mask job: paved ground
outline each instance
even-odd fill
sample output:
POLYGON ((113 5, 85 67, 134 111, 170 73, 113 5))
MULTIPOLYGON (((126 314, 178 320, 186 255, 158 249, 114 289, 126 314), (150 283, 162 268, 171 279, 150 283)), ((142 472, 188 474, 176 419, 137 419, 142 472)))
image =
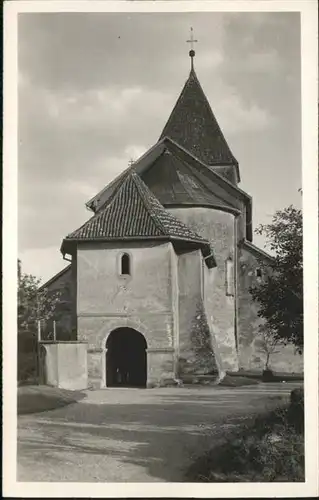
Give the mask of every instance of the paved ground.
POLYGON ((232 426, 243 416, 272 407, 278 403, 279 397, 288 398, 291 389, 301 384, 286 383, 252 386, 238 388, 190 387, 141 390, 137 389, 111 389, 96 391, 87 391, 87 398, 77 403, 56 410, 18 417, 18 481, 145 482, 178 482, 184 480, 184 472, 196 455, 213 446, 222 429, 232 426))

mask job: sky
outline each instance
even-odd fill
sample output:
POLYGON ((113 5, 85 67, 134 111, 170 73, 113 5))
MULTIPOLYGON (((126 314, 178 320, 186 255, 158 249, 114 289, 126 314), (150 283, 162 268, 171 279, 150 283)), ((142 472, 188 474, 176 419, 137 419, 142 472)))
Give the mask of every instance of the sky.
MULTIPOLYGON (((190 66, 188 39, 191 25, 197 40, 194 64, 196 73, 229 145, 240 166, 241 180, 239 187, 253 196, 253 226, 270 222, 274 212, 291 204, 301 207, 301 166, 300 27, 299 13, 20 13, 18 23, 18 253, 22 263, 22 271, 46 280, 66 266, 59 251, 63 238, 93 216, 84 204, 129 165, 130 159, 135 160, 156 143, 189 74, 190 66)), ((265 242, 262 237, 254 235, 254 243, 264 249, 265 242)))

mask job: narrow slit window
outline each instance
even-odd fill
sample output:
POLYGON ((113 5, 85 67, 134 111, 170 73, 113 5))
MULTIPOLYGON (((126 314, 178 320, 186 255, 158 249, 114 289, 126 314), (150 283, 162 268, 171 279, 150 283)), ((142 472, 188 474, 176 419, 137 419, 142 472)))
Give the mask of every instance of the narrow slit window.
POLYGON ((130 256, 126 253, 124 253, 121 258, 121 275, 129 275, 131 274, 130 265, 130 256))
POLYGON ((226 295, 231 296, 235 295, 234 294, 234 264, 232 259, 229 257, 226 261, 226 295))

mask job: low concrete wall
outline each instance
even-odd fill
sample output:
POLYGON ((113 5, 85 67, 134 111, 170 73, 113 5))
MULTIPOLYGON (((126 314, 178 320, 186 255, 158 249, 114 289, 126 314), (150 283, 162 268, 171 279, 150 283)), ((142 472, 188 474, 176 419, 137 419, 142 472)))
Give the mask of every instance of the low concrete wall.
POLYGON ((41 350, 45 349, 46 354, 41 356, 42 362, 44 365, 42 369, 43 377, 42 382, 55 387, 72 390, 80 390, 88 388, 87 349, 87 344, 78 342, 45 342, 41 344, 41 350))

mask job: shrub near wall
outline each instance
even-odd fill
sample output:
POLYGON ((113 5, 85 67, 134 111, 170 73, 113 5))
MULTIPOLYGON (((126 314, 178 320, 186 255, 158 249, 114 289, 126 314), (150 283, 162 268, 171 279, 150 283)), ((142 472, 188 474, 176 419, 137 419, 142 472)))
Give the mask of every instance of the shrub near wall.
POLYGON ((17 368, 17 377, 19 383, 26 383, 30 380, 33 384, 37 381, 38 373, 38 359, 37 348, 38 348, 36 335, 31 332, 23 332, 18 334, 18 345, 17 368))
POLYGON ((181 373, 191 375, 205 375, 218 373, 215 357, 211 342, 211 336, 205 312, 204 311, 203 304, 201 302, 197 304, 196 315, 192 323, 190 342, 190 351, 187 359, 180 358, 179 363, 181 373))

